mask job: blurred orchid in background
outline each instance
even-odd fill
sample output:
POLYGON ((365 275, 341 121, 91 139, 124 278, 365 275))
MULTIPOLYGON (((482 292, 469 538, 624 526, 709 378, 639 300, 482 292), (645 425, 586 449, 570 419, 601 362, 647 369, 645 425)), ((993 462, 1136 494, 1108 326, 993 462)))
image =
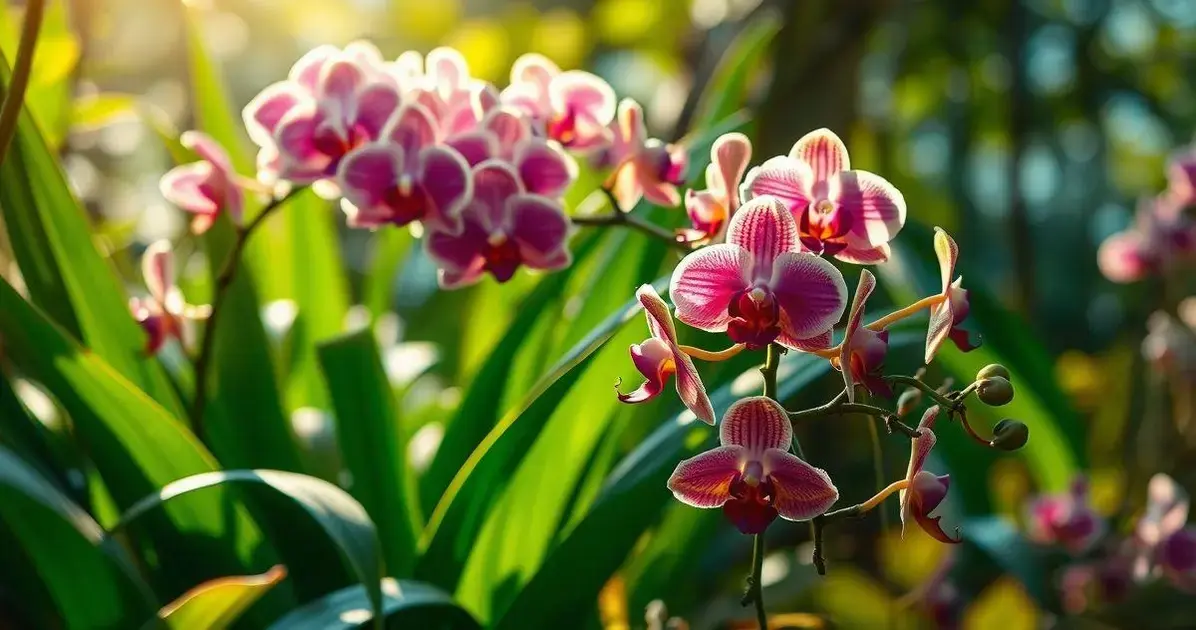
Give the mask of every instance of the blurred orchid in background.
POLYGON ((1027 514, 1027 528, 1030 539, 1042 545, 1059 545, 1074 555, 1082 555, 1092 548, 1105 532, 1104 520, 1089 505, 1087 480, 1081 477, 1074 480, 1068 492, 1037 497, 1029 503, 1027 514))
POLYGON ((685 197, 685 206, 692 225, 689 229, 677 230, 680 240, 691 243, 717 242, 724 236, 726 225, 740 205, 740 183, 751 159, 751 145, 749 139, 741 133, 728 133, 717 138, 711 147, 711 161, 705 172, 706 190, 687 190, 685 197))
POLYGON ((164 198, 180 208, 194 215, 190 227, 192 233, 199 235, 207 231, 221 213, 226 213, 234 224, 240 225, 245 202, 245 194, 238 181, 238 176, 226 151, 211 137, 201 132, 190 131, 182 134, 179 140, 183 147, 196 153, 202 161, 176 167, 165 174, 160 181, 160 188, 164 198))
POLYGON ((142 274, 149 296, 130 298, 129 305, 133 315, 147 335, 145 352, 152 355, 158 352, 166 341, 172 338, 184 343, 185 329, 185 320, 206 318, 210 311, 209 307, 188 305, 176 283, 175 257, 169 241, 161 240, 148 246, 141 259, 142 274))
POLYGON ((625 99, 619 103, 609 160, 613 165, 613 171, 606 184, 621 211, 630 212, 642 197, 653 204, 665 207, 676 207, 682 199, 676 187, 683 183, 688 163, 684 148, 664 143, 656 139, 648 138, 641 105, 630 99, 625 99))

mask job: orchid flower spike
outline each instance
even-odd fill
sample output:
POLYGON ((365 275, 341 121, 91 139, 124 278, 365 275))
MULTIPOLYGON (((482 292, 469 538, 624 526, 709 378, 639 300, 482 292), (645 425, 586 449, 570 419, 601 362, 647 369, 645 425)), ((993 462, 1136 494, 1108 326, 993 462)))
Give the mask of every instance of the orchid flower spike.
POLYGON ((1104 522, 1088 502, 1088 482, 1082 477, 1076 477, 1067 493, 1037 497, 1029 505, 1027 516, 1028 532, 1031 539, 1041 544, 1058 544, 1074 555, 1084 554, 1096 543, 1104 532, 1104 522))
POLYGON ((535 53, 528 53, 518 58, 512 67, 510 86, 502 91, 500 100, 519 109, 532 120, 540 134, 559 143, 570 152, 586 153, 605 147, 611 140, 610 125, 616 114, 616 97, 614 91, 606 81, 590 73, 576 70, 563 72, 552 62, 543 56, 535 53))
POLYGON ((683 184, 688 162, 687 154, 682 147, 664 143, 656 139, 648 139, 641 106, 631 99, 624 99, 619 105, 612 146, 610 150, 614 169, 606 184, 621 211, 628 212, 643 198, 656 205, 666 207, 675 207, 682 201, 676 185, 683 184))
POLYGON ((199 131, 186 131, 180 138, 181 145, 199 155, 201 161, 176 167, 165 174, 160 181, 161 193, 169 202, 194 215, 190 228, 192 233, 199 235, 207 231, 223 211, 236 225, 241 222, 244 205, 244 192, 238 183, 238 176, 226 151, 211 137, 199 131))
POLYGON ((837 362, 844 379, 849 402, 855 402, 855 385, 862 384, 872 394, 888 398, 892 397, 892 390, 883 377, 882 370, 888 347, 889 334, 888 330, 873 331, 863 325, 864 305, 876 286, 875 276, 866 269, 862 269, 859 283, 852 303, 844 338, 837 362))
POLYGON ((744 187, 751 197, 770 195, 778 197, 793 212, 803 247, 814 253, 830 255, 848 263, 869 264, 884 262, 891 255, 888 244, 903 227, 906 217, 906 205, 903 195, 887 180, 870 172, 851 169, 848 153, 843 141, 829 129, 819 129, 805 135, 795 143, 788 155, 771 158, 748 173, 744 187))
POLYGON ((210 307, 188 305, 176 284, 174 253, 169 241, 161 240, 153 243, 144 252, 141 263, 144 281, 149 294, 146 298, 134 297, 130 299, 130 310, 147 335, 146 355, 156 354, 168 339, 173 338, 184 342, 184 319, 202 319, 210 315, 210 307))
POLYGON ((727 242, 702 248, 687 255, 675 269, 671 280, 670 293, 679 321, 708 332, 726 332, 733 341, 754 349, 763 347, 774 341, 790 349, 803 350, 825 349, 830 346, 832 326, 841 318, 846 307, 847 291, 842 274, 824 259, 800 251, 797 232, 792 216, 780 201, 772 197, 759 197, 745 204, 732 218, 727 230, 727 242))
POLYGON ((638 289, 636 295, 645 312, 651 337, 643 342, 630 347, 631 357, 636 367, 646 379, 639 388, 628 394, 618 393, 619 400, 625 403, 638 403, 647 401, 660 394, 670 376, 676 375, 676 389, 682 401, 695 415, 700 420, 713 426, 715 420, 714 412, 699 375, 690 357, 679 348, 672 315, 667 305, 651 285, 645 284, 638 289))
POLYGON ((967 331, 960 327, 970 310, 967 290, 962 288, 962 276, 952 280, 958 257, 958 247, 955 242, 943 229, 935 227, 934 247, 940 266, 943 300, 930 307, 928 331, 925 354, 925 363, 929 365, 944 342, 950 338, 960 350, 966 352, 976 348, 980 344, 972 342, 967 331))
POLYGON ((691 243, 716 242, 723 236, 728 221, 740 205, 739 186, 751 157, 751 145, 746 135, 736 132, 723 135, 716 139, 711 149, 711 162, 705 171, 706 191, 688 190, 685 197, 685 205, 692 225, 691 229, 679 230, 679 238, 691 243))
POLYGON ((947 543, 960 543, 962 538, 953 538, 942 529, 940 522, 941 517, 929 516, 945 499, 949 486, 949 475, 938 476, 923 469, 930 452, 936 442, 933 426, 940 412, 940 407, 932 406, 924 414, 917 428, 920 435, 911 441, 911 456, 906 476, 907 488, 900 490, 899 499, 903 534, 908 523, 912 520, 936 540, 947 543))
POLYGON ((490 159, 498 159, 510 163, 519 175, 521 181, 528 192, 554 198, 562 197, 578 176, 578 169, 575 160, 561 149, 559 144, 535 135, 525 115, 512 107, 500 106, 490 111, 473 131, 460 134, 446 140, 446 144, 454 148, 473 166, 490 159))
POLYGON ((807 463, 788 451, 793 435, 788 415, 778 403, 767 397, 750 397, 734 402, 724 414, 720 428, 720 446, 683 461, 677 466, 667 485, 677 499, 690 506, 702 508, 721 508, 728 519, 744 534, 761 534, 778 515, 789 521, 809 520, 824 513, 837 501, 839 494, 826 472, 807 463))

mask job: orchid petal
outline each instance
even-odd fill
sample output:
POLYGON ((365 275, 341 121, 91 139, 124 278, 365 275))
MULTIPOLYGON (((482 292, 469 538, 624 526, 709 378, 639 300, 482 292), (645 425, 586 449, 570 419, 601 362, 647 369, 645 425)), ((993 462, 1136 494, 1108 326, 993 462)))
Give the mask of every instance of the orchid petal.
POLYGON ((554 198, 562 196, 577 178, 578 170, 577 163, 554 144, 540 139, 528 139, 517 147, 513 158, 513 162, 527 191, 533 193, 554 198))
POLYGON ((549 85, 548 94, 553 111, 559 113, 574 112, 583 124, 591 128, 583 130, 591 133, 607 125, 616 117, 617 99, 614 91, 606 81, 591 73, 578 70, 570 70, 562 73, 553 78, 549 85))
POLYGON ((499 152, 498 143, 494 135, 486 131, 480 130, 456 135, 444 141, 444 144, 456 150, 466 161, 472 167, 497 156, 499 152))
POLYGON ((224 148, 212 137, 202 132, 196 131, 187 131, 180 135, 180 144, 185 148, 195 152, 200 159, 210 163, 221 177, 229 178, 235 174, 230 158, 224 148))
POLYGON ((712 189, 718 188, 718 193, 727 205, 727 212, 732 215, 740 204, 738 186, 747 169, 752 153, 750 140, 743 133, 733 132, 721 135, 714 143, 711 150, 711 166, 718 175, 716 183, 710 181, 710 170, 708 170, 707 185, 712 189))
POLYGON ((750 285, 751 254, 741 247, 729 244, 719 244, 700 249, 687 255, 674 270, 670 285, 670 298, 675 307, 677 319, 691 326, 710 332, 724 332, 730 319, 728 309, 734 293, 750 285))
POLYGON ((756 396, 741 399, 732 404, 723 416, 720 428, 720 443, 725 446, 734 445, 744 447, 749 457, 760 459, 768 449, 788 449, 792 439, 792 428, 787 414, 780 404, 768 397, 756 396))
POLYGON ((515 152, 517 145, 531 136, 531 131, 526 119, 513 110, 506 108, 501 108, 490 112, 481 125, 498 139, 499 155, 504 159, 511 159, 515 152))
POLYGON ((175 262, 172 247, 168 240, 158 240, 149 245, 143 254, 141 261, 143 278, 150 295, 158 305, 165 305, 168 293, 174 287, 175 279, 175 262))
POLYGON ((647 340, 640 344, 634 344, 630 346, 630 353, 634 364, 639 372, 645 377, 645 381, 635 390, 628 394, 617 393, 618 399, 622 402, 630 404, 645 402, 659 395, 663 390, 665 382, 674 371, 673 364, 673 351, 669 344, 662 340, 654 337, 647 340))
POLYGON ((424 107, 416 103, 408 103, 402 106, 394 114, 389 123, 382 132, 382 136, 402 148, 407 154, 414 155, 424 148, 435 144, 437 135, 436 124, 430 112, 424 107))
POLYGON ((781 309, 787 317, 786 336, 798 339, 808 339, 831 329, 841 318, 847 306, 847 288, 842 274, 828 261, 808 253, 782 252, 773 264, 771 278, 768 283, 781 309))
POLYGON ((1105 240, 1100 246, 1097 253, 1098 266, 1105 277, 1114 282, 1121 283, 1137 282, 1154 272, 1156 265, 1154 253, 1147 250, 1144 240, 1139 233, 1127 231, 1113 235, 1105 240))
POLYGON ((830 348, 832 340, 832 329, 828 329, 816 335, 803 339, 799 339, 791 336, 784 331, 792 326, 786 323, 787 315, 782 312, 782 331, 776 341, 783 346, 790 349, 806 352, 813 352, 830 348))
POLYGON ((852 219, 851 229, 847 236, 848 246, 857 249, 866 249, 889 243, 902 228, 906 219, 906 204, 903 196, 890 182, 868 171, 841 171, 830 183, 829 198, 835 202, 839 209, 852 219))
POLYGON ((793 219, 787 208, 775 197, 766 196, 755 198, 746 203, 731 219, 727 228, 726 239, 727 243, 737 245, 750 252, 753 258, 753 273, 757 280, 766 278, 772 271, 774 262, 784 253, 798 251, 798 238, 797 229, 793 219))
POLYGON ((524 264, 532 268, 545 269, 557 269, 568 265, 570 260, 569 256, 561 256, 561 252, 567 252, 566 245, 571 224, 558 202, 542 196, 529 194, 519 194, 511 197, 507 203, 507 210, 510 214, 509 221, 510 232, 509 236, 519 244, 524 264))
POLYGON ((715 415, 712 405, 700 376, 691 358, 676 348, 675 353, 676 386, 679 397, 685 406, 700 420, 709 425, 715 425, 715 415))
POLYGON ((508 227, 507 202, 514 195, 522 193, 522 186, 515 171, 508 163, 498 160, 489 160, 474 167, 472 171, 473 193, 470 209, 480 221, 482 226, 491 233, 508 227))
POLYGON ((379 82, 366 86, 358 93, 355 123, 361 127, 371 139, 379 138, 400 105, 400 97, 395 87, 379 82))
POLYGON ((514 61, 510 74, 510 84, 529 83, 545 89, 554 76, 560 74, 560 69, 556 64, 542 54, 534 53, 524 53, 514 61))
POLYGON ((789 152, 789 157, 803 162, 809 166, 813 177, 813 181, 819 182, 826 181, 835 175, 850 169, 850 162, 847 149, 841 139, 829 129, 821 128, 808 133, 798 140, 789 152))
POLYGON ((866 265, 877 264, 885 262, 891 257, 891 248, 887 243, 870 248, 854 248, 849 245, 844 249, 834 254, 834 258, 847 263, 859 265, 866 265))
POLYGON ((796 215, 806 211, 813 199, 810 189, 815 179, 809 166, 803 162, 784 156, 779 156, 770 159, 748 172, 743 188, 750 192, 750 198, 771 195, 780 200, 790 212, 796 215))
POLYGON ((1151 478, 1148 484, 1148 496, 1146 512, 1139 521, 1137 528, 1137 537, 1148 545, 1155 545, 1182 528, 1187 520, 1189 509, 1189 499, 1184 489, 1166 474, 1158 473, 1151 478))
POLYGON ((611 150, 611 157, 614 164, 618 165, 631 158, 642 148, 646 139, 646 130, 643 118, 643 110, 637 102, 629 98, 625 98, 618 104, 617 117, 613 124, 615 128, 611 150))
POLYGON ((363 69, 351 61, 339 58, 327 62, 321 70, 316 90, 317 101, 321 107, 332 106, 342 115, 347 115, 355 111, 357 104, 357 94, 367 80, 363 69))
POLYGON ((839 493, 825 470, 813 466, 787 451, 788 444, 781 448, 771 448, 765 451, 762 461, 765 475, 771 481, 773 489, 773 506, 781 517, 791 521, 800 521, 809 520, 826 512, 839 499, 839 493))
POLYGON ((343 56, 352 60, 360 65, 365 69, 371 69, 380 68, 383 63, 383 58, 379 49, 372 43, 366 40, 355 40, 346 45, 342 52, 343 56))
MULTIPOLYGON (((951 298, 930 307, 928 330, 924 361, 929 364, 948 337, 957 319, 951 298)), ((955 267, 958 257, 958 247, 953 239, 941 228, 935 227, 934 247, 939 261, 943 294, 949 298, 955 267)))
POLYGON ((341 52, 334 46, 328 45, 322 45, 309 51, 297 60, 288 73, 288 80, 296 83, 311 93, 315 92, 322 69, 329 60, 341 52))
POLYGON ((733 482, 740 474, 741 467, 746 454, 742 447, 734 446, 722 446, 704 452, 679 463, 667 482, 667 486, 673 493, 676 499, 689 506, 701 508, 718 508, 731 499, 730 487, 733 482))
POLYGON ((865 268, 861 273, 856 292, 853 298, 839 358, 849 402, 855 402, 855 381, 852 373, 850 357, 853 350, 852 343, 854 337, 861 324, 865 303, 876 287, 876 280, 874 275, 865 268))
POLYGON ((317 125, 316 111, 307 111, 293 111, 281 122, 276 130, 274 139, 280 155, 282 171, 279 175, 292 180, 302 178, 294 183, 307 183, 320 177, 312 175, 323 172, 330 162, 329 157, 319 152, 312 141, 317 125))
POLYGON ((429 219, 438 223, 450 232, 458 231, 460 224, 459 216, 471 199, 473 191, 473 180, 468 164, 456 151, 447 147, 429 147, 420 152, 419 157, 420 164, 419 181, 431 204, 429 219))
POLYGON ((456 235, 437 229, 430 230, 425 239, 426 251, 440 269, 439 277, 441 285, 448 289, 461 287, 478 281, 484 273, 485 259, 483 254, 488 246, 489 235, 478 222, 464 221, 462 232, 456 235))
POLYGON ((215 215, 220 209, 220 201, 212 196, 206 188, 213 175, 213 166, 205 161, 175 167, 162 176, 159 183, 160 191, 164 198, 174 205, 186 211, 197 214, 215 215))
POLYGON ((687 212, 694 229, 701 233, 701 237, 713 237, 725 225, 727 211, 711 191, 696 191, 691 189, 686 192, 685 201, 687 212))
POLYGON ((258 146, 266 146, 273 143, 273 135, 278 125, 288 112, 311 99, 310 94, 292 81, 284 81, 269 85, 250 101, 243 110, 242 117, 249 137, 258 146))
POLYGON ((365 146, 352 151, 342 159, 338 167, 338 182, 345 197, 358 207, 366 207, 377 203, 385 192, 394 188, 403 172, 406 161, 404 151, 400 146, 389 144, 376 144, 365 146))
MULTIPOLYGON (((636 170, 643 198, 655 205, 668 208, 676 207, 681 201, 681 195, 674 184, 660 180, 649 170, 638 165, 636 170)), ((630 207, 635 207, 633 202, 630 207)))
MULTIPOLYGON (((911 499, 907 510, 921 528, 938 541, 951 544, 959 544, 963 539, 952 537, 943 530, 941 524, 941 517, 932 517, 928 514, 934 511, 946 496, 949 485, 949 475, 937 476, 923 470, 918 474, 911 483, 910 493, 911 499)), ((905 524, 906 513, 903 511, 903 529, 905 524)))
POLYGON ((636 292, 637 299, 644 310, 649 330, 652 336, 663 340, 672 345, 677 345, 677 337, 672 315, 667 304, 658 294, 653 286, 649 284, 644 284, 639 287, 636 292))
POLYGON ((426 57, 428 74, 437 90, 444 96, 446 91, 463 89, 469 77, 469 70, 464 56, 458 51, 449 47, 438 47, 429 52, 426 57))

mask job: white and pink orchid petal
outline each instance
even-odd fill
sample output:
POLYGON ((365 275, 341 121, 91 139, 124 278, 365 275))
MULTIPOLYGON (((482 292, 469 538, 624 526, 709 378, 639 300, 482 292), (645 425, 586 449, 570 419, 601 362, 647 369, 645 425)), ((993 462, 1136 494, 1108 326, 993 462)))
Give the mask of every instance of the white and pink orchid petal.
POLYGON ((440 269, 439 278, 441 286, 447 289, 457 288, 475 283, 484 275, 485 261, 484 254, 487 250, 489 234, 476 222, 466 220, 460 234, 453 234, 435 229, 429 230, 425 239, 426 251, 440 269))
POLYGON ((615 118, 617 106, 617 98, 613 89, 605 80, 588 72, 577 70, 572 70, 557 75, 550 83, 548 92, 553 111, 558 114, 571 113, 593 130, 603 128, 615 118))
POLYGON ((689 506, 701 508, 718 508, 731 499, 731 485, 740 474, 746 454, 742 447, 725 445, 704 452, 680 462, 667 482, 667 486, 673 493, 676 499, 689 506))
MULTIPOLYGON (((928 330, 924 360, 928 365, 948 338, 957 318, 950 298, 930 307, 928 330)), ((952 285, 952 280, 958 256, 958 247, 953 239, 941 228, 935 227, 934 247, 939 263, 943 294, 949 297, 952 285)))
POLYGON ((322 69, 331 59, 340 53, 339 49, 331 45, 321 45, 309 51, 297 60, 288 73, 288 80, 297 84, 311 94, 315 93, 322 69))
POLYGON ((728 308, 735 293, 750 286, 751 254, 741 247, 729 244, 719 244, 702 248, 687 255, 674 270, 670 285, 670 297, 675 309, 677 319, 693 327, 710 332, 724 332, 730 319, 728 308))
POLYGON ((674 371, 673 352, 669 344, 657 338, 650 338, 642 343, 630 345, 630 353, 634 365, 645 379, 637 389, 625 395, 616 389, 618 399, 622 402, 630 404, 645 402, 659 395, 663 390, 665 384, 674 371))
POLYGON ((498 152, 497 156, 510 161, 521 142, 528 140, 531 136, 531 131, 528 121, 515 110, 508 108, 499 108, 490 112, 482 122, 482 127, 494 135, 498 142, 498 152))
POLYGON ((690 357, 674 347, 675 365, 677 382, 676 386, 679 397, 685 406, 700 420, 709 425, 715 425, 715 417, 713 408, 699 374, 690 357))
POLYGON ((321 108, 327 107, 343 116, 348 116, 356 111, 358 93, 364 86, 367 80, 364 70, 358 65, 347 59, 337 58, 326 63, 322 68, 316 90, 316 99, 321 108))
POLYGON ((841 318, 847 306, 847 288, 842 274, 828 261, 808 253, 782 252, 773 264, 771 277, 768 284, 786 318, 784 331, 787 337, 798 339, 814 338, 832 328, 841 318))
POLYGON ((165 306, 169 292, 174 288, 176 275, 173 250, 170 241, 162 239, 151 243, 144 252, 141 261, 143 278, 147 289, 155 303, 161 307, 165 306))
POLYGON ((799 247, 797 227, 788 209, 775 197, 766 196, 755 198, 748 202, 731 218, 727 228, 726 239, 727 243, 738 245, 751 253, 753 257, 753 273, 756 280, 765 280, 773 271, 773 263, 784 253, 797 252, 799 247))
POLYGON ((940 268, 940 275, 942 291, 945 295, 953 280, 959 253, 958 245, 946 231, 936 225, 934 239, 934 247, 940 268))
POLYGON ((443 144, 456 150, 466 161, 472 167, 492 158, 497 158, 499 150, 497 139, 491 133, 481 130, 457 135, 444 141, 443 144))
POLYGON ((418 178, 430 204, 426 219, 451 233, 459 232, 461 225, 461 214, 472 198, 473 190, 473 180, 469 166, 461 155, 449 147, 429 147, 420 152, 418 178))
POLYGON ((417 51, 410 50, 402 53, 392 62, 386 70, 395 80, 401 92, 405 92, 415 87, 424 76, 424 62, 422 54, 417 51))
POLYGON ((839 357, 839 363, 845 384, 849 402, 854 402, 855 396, 855 381, 851 367, 851 355, 854 350, 854 338, 862 323, 865 303, 876 287, 876 277, 865 268, 861 273, 856 293, 853 297, 839 357))
POLYGON ((547 101, 546 93, 540 91, 539 87, 526 83, 513 83, 500 92, 500 101, 503 105, 515 109, 536 122, 539 133, 543 133, 542 125, 550 114, 550 106, 547 101))
POLYGON ((727 210, 711 190, 697 191, 691 189, 686 191, 685 206, 693 228, 708 237, 712 237, 725 225, 727 218, 727 210))
POLYGON ((567 242, 571 225, 559 202, 542 196, 530 194, 518 194, 509 199, 508 204, 510 237, 518 244, 523 263, 532 268, 545 270, 558 269, 568 265, 571 259, 567 254, 567 242))
POLYGON ((355 124, 367 134, 370 139, 380 138, 392 117, 399 108, 400 104, 400 96, 398 92, 393 86, 380 82, 376 82, 363 87, 357 96, 357 103, 355 124))
POLYGON ((527 191, 532 193, 554 198, 562 196, 578 177, 578 168, 576 162, 556 145, 541 139, 527 139, 516 148, 513 158, 513 162, 527 191))
POLYGON ((345 198, 358 208, 367 210, 381 201, 386 193, 394 189, 404 171, 406 160, 402 147, 392 144, 371 144, 354 150, 344 157, 338 166, 337 182, 345 198))
POLYGON ((816 335, 807 338, 801 339, 789 336, 784 330, 791 327, 787 322, 787 316, 783 312, 781 325, 782 331, 776 341, 783 346, 790 349, 805 352, 814 352, 830 348, 832 344, 832 330, 828 329, 816 335))
POLYGON ((523 191, 518 175, 508 163, 498 160, 489 160, 474 167, 472 171, 473 193, 470 210, 488 232, 493 233, 510 228, 506 201, 523 191))
POLYGON ((163 175, 159 183, 160 192, 167 201, 188 212, 203 215, 214 215, 220 210, 222 202, 214 193, 210 184, 214 176, 212 164, 205 162, 197 162, 176 167, 163 175))
POLYGON ((765 475, 773 487, 773 506, 781 517, 791 521, 802 521, 809 520, 826 512, 839 499, 839 493, 825 470, 813 466, 787 451, 788 443, 785 447, 771 448, 764 452, 762 463, 765 475))
POLYGON ((619 211, 624 212, 630 212, 643 196, 644 192, 637 166, 633 161, 628 161, 617 167, 605 185, 611 192, 619 211))
POLYGON ((887 261, 891 256, 891 247, 887 244, 883 244, 878 246, 870 248, 854 248, 850 246, 834 254, 834 258, 851 264, 864 265, 879 264, 887 261))
POLYGON ((1112 235, 1101 244, 1097 253, 1098 266, 1104 276, 1113 282, 1122 283, 1136 282, 1152 274, 1157 268, 1157 253, 1148 251, 1146 240, 1137 232, 1127 231, 1112 235))
POLYGON ((466 60, 460 52, 450 47, 438 47, 429 52, 426 57, 427 75, 442 98, 447 98, 452 92, 465 89, 470 77, 466 60))
POLYGON ((792 427, 787 414, 780 404, 770 398, 762 396, 742 398, 732 404, 724 414, 720 427, 720 443, 725 446, 734 445, 744 447, 749 458, 759 461, 769 449, 789 449, 792 438, 792 427))
POLYGON ((677 343, 677 339, 673 316, 664 300, 659 295, 651 284, 643 284, 636 290, 636 297, 644 310, 649 330, 652 336, 661 339, 674 347, 677 343))
POLYGON ((649 202, 660 207, 671 208, 678 206, 682 200, 679 192, 674 184, 660 180, 652 173, 642 168, 637 169, 638 176, 643 198, 649 202))
POLYGON ((399 146, 409 155, 416 155, 425 148, 433 146, 436 142, 437 136, 437 130, 436 123, 431 113, 424 107, 417 103, 405 103, 395 112, 382 132, 383 137, 399 146))
POLYGON ((180 144, 185 148, 195 152, 200 159, 209 163, 213 166, 216 175, 231 180, 236 174, 227 152, 214 138, 202 132, 193 130, 184 132, 180 137, 180 144))
POLYGON ((309 183, 319 178, 330 163, 330 158, 318 150, 313 140, 318 124, 317 111, 294 111, 281 122, 276 130, 274 140, 279 153, 280 168, 280 176, 298 184, 309 183))
POLYGON ((814 181, 812 172, 806 163, 786 156, 779 156, 770 159, 748 172, 744 186, 752 198, 768 195, 774 196, 782 202, 795 217, 806 211, 813 199, 811 188, 814 181))
MULTIPOLYGON (((932 428, 940 413, 940 407, 932 405, 923 415, 918 426, 918 436, 911 441, 911 455, 907 469, 906 480, 912 484, 915 477, 922 471, 926 461, 937 440, 932 428)), ((901 509, 903 529, 912 510, 911 501, 912 497, 909 489, 902 489, 899 494, 901 509)))
POLYGON ((789 157, 802 161, 809 166, 815 182, 826 181, 840 172, 850 170, 850 162, 847 149, 841 139, 829 129, 821 128, 808 133, 797 141, 789 153, 789 157))
POLYGON ((537 53, 524 53, 514 61, 510 74, 510 84, 529 83, 546 90, 550 80, 561 72, 558 66, 544 55, 537 53))
POLYGON ((384 62, 381 52, 373 43, 366 40, 354 40, 345 46, 342 55, 358 64, 365 70, 375 70, 381 68, 384 62))
POLYGON ((305 103, 310 104, 312 98, 311 93, 292 81, 283 81, 269 85, 250 101, 243 110, 242 117, 249 137, 258 147, 267 146, 273 143, 273 135, 279 124, 289 112, 305 103))
POLYGON ((890 242, 902 228, 906 219, 906 204, 903 196, 891 183, 879 176, 865 171, 843 171, 833 178, 828 189, 828 197, 837 204, 838 210, 851 218, 851 228, 847 235, 848 246, 859 249, 874 247, 890 242))
POLYGON ((733 214, 740 204, 739 193, 739 184, 745 173, 751 157, 751 142, 743 133, 733 132, 721 135, 714 143, 711 150, 711 167, 707 172, 707 185, 718 194, 724 202, 729 214, 733 214), (712 172, 719 174, 714 182, 710 181, 712 172))
POLYGON ((642 107, 637 102, 629 98, 625 98, 618 104, 617 119, 611 124, 614 126, 613 143, 610 156, 614 164, 619 164, 633 157, 643 146, 647 138, 642 107))

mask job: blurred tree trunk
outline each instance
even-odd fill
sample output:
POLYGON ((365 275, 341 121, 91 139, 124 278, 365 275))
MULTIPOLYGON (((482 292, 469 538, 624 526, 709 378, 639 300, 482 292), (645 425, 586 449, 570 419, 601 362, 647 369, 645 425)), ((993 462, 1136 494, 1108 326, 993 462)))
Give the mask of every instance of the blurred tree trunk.
POLYGON ((1005 30, 1007 54, 1012 72, 1009 96, 1009 124, 1010 153, 1008 183, 1010 205, 1008 217, 1009 223, 1009 241, 1012 247, 1016 286, 1016 308, 1033 321, 1036 292, 1034 234, 1030 229, 1026 205, 1020 181, 1021 160, 1030 126, 1030 112, 1031 106, 1026 74, 1025 43, 1028 35, 1027 14, 1022 0, 1010 0, 1005 30))

